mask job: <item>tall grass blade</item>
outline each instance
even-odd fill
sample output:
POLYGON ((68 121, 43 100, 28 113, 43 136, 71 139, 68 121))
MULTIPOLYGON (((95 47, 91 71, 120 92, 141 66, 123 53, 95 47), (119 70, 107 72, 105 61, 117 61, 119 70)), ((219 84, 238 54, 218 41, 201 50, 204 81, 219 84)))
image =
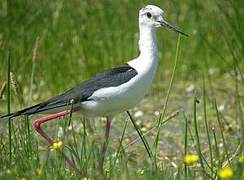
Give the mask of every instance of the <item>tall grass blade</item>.
MULTIPOLYGON (((10 89, 11 81, 10 77, 11 69, 11 55, 9 50, 8 59, 8 63, 7 80, 7 110, 8 114, 10 114, 11 108, 10 95, 11 97, 10 89)), ((8 121, 8 126, 9 142, 9 164, 11 167, 12 157, 12 122, 10 118, 8 121)))
POLYGON ((196 135, 195 140, 196 138, 197 151, 199 158, 201 166, 202 172, 203 177, 205 177, 206 174, 204 165, 203 160, 203 156, 202 154, 200 141, 198 128, 197 117, 197 106, 196 108, 198 101, 198 100, 196 96, 196 94, 194 95, 193 110, 193 117, 194 123, 195 137, 196 135))
POLYGON ((28 99, 28 103, 27 103, 29 106, 32 100, 33 88, 35 73, 36 69, 37 53, 39 42, 39 38, 40 40, 39 36, 37 36, 33 50, 32 59, 32 68, 31 72, 30 85, 30 90, 28 99))
POLYGON ((156 136, 154 142, 154 153, 156 159, 157 150, 159 139, 161 129, 161 125, 164 119, 164 118, 166 111, 169 98, 169 97, 173 83, 174 79, 177 66, 178 62, 180 49, 180 44, 181 36, 179 33, 178 37, 176 49, 175 59, 172 73, 169 86, 167 93, 165 102, 163 111, 160 118, 159 119, 158 123, 157 124, 157 131, 156 136))
POLYGON ((3 95, 6 88, 6 82, 3 82, 3 83, 0 89, 0 99, 1 99, 3 95))
MULTIPOLYGON (((163 125, 168 122, 168 121, 172 119, 178 115, 179 115, 179 114, 181 110, 177 110, 175 111, 166 117, 164 121, 163 121, 161 125, 163 125)), ((125 149, 130 146, 134 144, 141 139, 139 138, 141 137, 139 137, 135 139, 129 143, 125 145, 124 149, 125 149)), ((158 127, 156 126, 153 127, 147 131, 143 133, 143 137, 146 136, 152 132, 158 127)))
POLYGON ((224 135, 224 132, 223 125, 220 119, 219 114, 218 108, 217 105, 216 98, 214 101, 214 105, 216 112, 216 113, 218 124, 220 131, 223 144, 224 150, 224 152, 229 164, 230 164, 230 162, 228 150, 226 142, 224 135))
MULTIPOLYGON (((184 144, 184 155, 185 157, 187 153, 187 149, 188 139, 187 141, 188 137, 188 120, 186 116, 184 111, 183 110, 183 114, 185 121, 185 137, 184 141, 185 139, 184 144)), ((188 171, 187 166, 185 163, 184 165, 185 179, 189 178, 188 177, 188 171)))
POLYGON ((126 120, 125 123, 121 137, 119 141, 119 145, 116 152, 116 155, 111 166, 111 170, 110 170, 111 172, 109 178, 110 179, 111 179, 111 175, 112 177, 114 171, 112 170, 115 168, 116 162, 119 156, 122 149, 122 144, 124 137, 126 129, 128 125, 128 120, 126 120))
POLYGON ((203 74, 203 83, 202 81, 203 85, 203 102, 204 116, 204 120, 206 132, 208 141, 208 145, 210 157, 211 169, 212 172, 213 170, 213 165, 214 167, 213 160, 213 155, 211 141, 209 130, 209 127, 207 117, 207 111, 206 107, 207 109, 206 98, 206 92, 205 81, 205 77, 203 74))
POLYGON ((147 141, 144 137, 143 134, 140 129, 136 124, 136 123, 133 118, 129 112, 128 110, 127 113, 136 130, 142 141, 145 147, 149 157, 152 159, 152 156, 153 158, 152 152, 149 145, 147 141))

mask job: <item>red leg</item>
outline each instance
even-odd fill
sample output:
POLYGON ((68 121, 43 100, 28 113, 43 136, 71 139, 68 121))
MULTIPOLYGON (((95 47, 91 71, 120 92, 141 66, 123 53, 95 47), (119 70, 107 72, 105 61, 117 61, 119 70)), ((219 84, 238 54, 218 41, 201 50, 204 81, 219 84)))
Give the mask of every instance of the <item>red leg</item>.
MULTIPOLYGON (((44 116, 33 121, 32 125, 33 125, 36 131, 45 139, 46 139, 49 144, 49 145, 53 145, 53 140, 42 130, 41 125, 41 124, 51 120, 53 120, 59 117, 65 116, 65 115, 70 113, 70 110, 64 110, 66 111, 62 111, 54 114, 44 116)), ((64 156, 65 161, 76 171, 79 172, 79 170, 76 166, 73 161, 68 158, 65 154, 63 154, 64 156)), ((73 109, 72 112, 79 110, 77 109, 73 109)))
POLYGON ((64 116, 70 112, 69 110, 67 110, 53 114, 44 116, 40 118, 34 120, 32 124, 37 132, 44 138, 48 141, 49 145, 52 145, 53 143, 52 139, 41 129, 41 124, 51 120, 53 120, 59 117, 64 116))
POLYGON ((104 143, 102 147, 102 152, 101 152, 102 154, 100 166, 100 170, 102 171, 103 170, 103 166, 106 152, 108 144, 110 129, 111 127, 112 117, 107 117, 106 125, 105 129, 106 127, 105 134, 105 138, 104 143))

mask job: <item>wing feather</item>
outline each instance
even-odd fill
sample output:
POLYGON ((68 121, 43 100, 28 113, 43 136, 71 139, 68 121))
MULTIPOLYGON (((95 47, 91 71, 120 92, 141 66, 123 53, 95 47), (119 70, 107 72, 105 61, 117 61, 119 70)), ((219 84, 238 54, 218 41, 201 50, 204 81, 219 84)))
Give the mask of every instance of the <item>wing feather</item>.
POLYGON ((62 94, 49 99, 49 100, 43 102, 16 112, 1 116, 0 119, 7 119, 22 115, 29 115, 40 112, 46 111, 48 110, 66 106, 71 104, 71 100, 74 100, 74 104, 82 102, 88 100, 89 97, 97 90, 101 88, 110 87, 115 87, 127 82, 132 78, 137 75, 137 71, 133 68, 127 64, 120 66, 106 71, 98 74, 92 78, 85 81, 81 84, 69 90, 62 94))

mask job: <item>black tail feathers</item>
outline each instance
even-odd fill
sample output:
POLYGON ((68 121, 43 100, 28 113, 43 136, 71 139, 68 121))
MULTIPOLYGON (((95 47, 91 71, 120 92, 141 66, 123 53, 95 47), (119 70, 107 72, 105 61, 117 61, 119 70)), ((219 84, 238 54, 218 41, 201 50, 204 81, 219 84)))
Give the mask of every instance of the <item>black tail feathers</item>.
POLYGON ((24 115, 28 115, 33 114, 36 110, 37 106, 38 108, 40 104, 36 104, 38 105, 35 105, 31 107, 26 108, 16 112, 8 114, 1 116, 0 117, 0 121, 3 120, 11 119, 18 116, 24 115))
POLYGON ((0 117, 0 121, 3 120, 12 119, 14 117, 18 116, 17 113, 12 113, 8 114, 5 115, 1 116, 0 117))

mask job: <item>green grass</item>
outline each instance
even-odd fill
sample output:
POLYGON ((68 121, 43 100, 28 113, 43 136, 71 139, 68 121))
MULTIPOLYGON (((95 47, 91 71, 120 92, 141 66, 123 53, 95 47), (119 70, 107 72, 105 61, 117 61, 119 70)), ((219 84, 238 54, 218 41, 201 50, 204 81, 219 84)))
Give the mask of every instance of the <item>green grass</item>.
POLYGON ((239 157, 243 154, 244 124, 243 106, 244 102, 244 32, 244 23, 241 19, 244 15, 242 0, 214 0, 198 1, 194 0, 178 1, 149 1, 137 0, 133 1, 103 0, 71 0, 37 1, 20 0, 10 1, 4 0, 0 7, 0 114, 4 114, 36 103, 62 92, 79 83, 98 72, 123 63, 137 55, 138 27, 137 17, 138 11, 144 4, 155 4, 163 8, 168 16, 165 18, 191 36, 187 38, 181 36, 180 49, 176 48, 178 34, 162 29, 157 31, 160 65, 154 82, 150 92, 138 106, 130 111, 133 120, 143 136, 148 152, 139 137, 130 119, 126 113, 116 116, 113 122, 109 145, 106 153, 103 170, 99 170, 99 163, 101 159, 101 149, 103 142, 105 121, 101 118, 87 119, 79 113, 74 113, 70 122, 70 116, 42 125, 54 140, 62 140, 63 144, 61 151, 52 151, 43 140, 31 127, 31 122, 35 117, 20 117, 10 121, 0 122, 0 179, 128 179, 216 179, 218 170, 224 166, 230 166, 233 171, 232 179, 243 179, 244 162, 239 162, 239 157), (79 175, 64 165, 63 153, 73 158, 82 171, 79 175), (191 164, 183 163, 184 156, 189 154, 198 155, 199 160, 191 164))

